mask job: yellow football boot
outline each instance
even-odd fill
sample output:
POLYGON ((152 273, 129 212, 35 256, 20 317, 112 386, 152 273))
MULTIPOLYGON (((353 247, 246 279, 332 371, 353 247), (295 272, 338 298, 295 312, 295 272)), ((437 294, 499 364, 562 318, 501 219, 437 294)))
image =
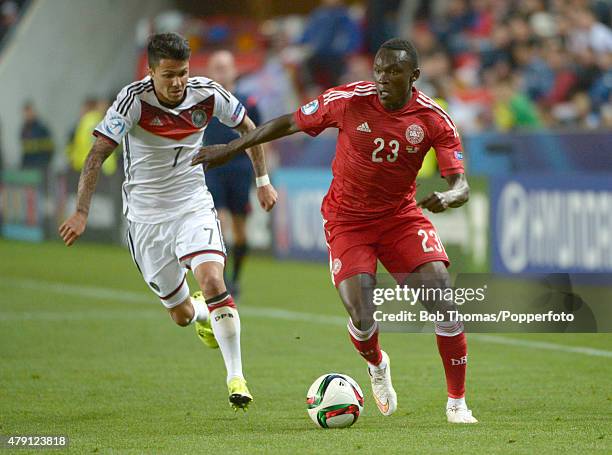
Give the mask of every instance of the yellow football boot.
MULTIPOLYGON (((195 327, 196 333, 199 339, 208 347, 212 349, 216 349, 219 347, 212 328, 210 318, 203 322, 195 321, 195 327)), ((201 291, 196 291, 191 298, 201 300, 205 304, 205 300, 201 291)))
POLYGON ((247 387, 247 384, 245 379, 239 377, 235 377, 228 382, 229 399, 230 404, 236 412, 238 409, 242 409, 246 411, 249 405, 253 400, 253 398, 247 387))

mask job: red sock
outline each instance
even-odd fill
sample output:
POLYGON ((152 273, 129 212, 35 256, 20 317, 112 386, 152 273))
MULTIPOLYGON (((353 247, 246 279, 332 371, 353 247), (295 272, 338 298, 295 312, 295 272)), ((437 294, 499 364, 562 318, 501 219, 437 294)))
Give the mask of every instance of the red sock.
POLYGON ((436 335, 438 348, 444 366, 446 378, 448 394, 449 398, 462 398, 465 394, 465 380, 467 364, 467 347, 466 338, 464 332, 458 335, 450 337, 436 335))
POLYGON ((356 328, 355 327, 349 318, 348 330, 351 341, 361 356, 370 364, 377 365, 382 361, 382 354, 378 340, 378 327, 376 323, 367 331, 362 331, 356 328))

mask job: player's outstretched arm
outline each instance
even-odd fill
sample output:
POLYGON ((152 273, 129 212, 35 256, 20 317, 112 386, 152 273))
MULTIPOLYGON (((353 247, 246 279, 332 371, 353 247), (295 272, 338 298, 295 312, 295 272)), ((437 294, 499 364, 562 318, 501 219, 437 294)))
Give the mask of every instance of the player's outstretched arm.
MULTIPOLYGON (((247 149, 246 152, 251 160, 256 178, 258 183, 257 188, 257 195, 260 205, 264 210, 269 211, 273 208, 277 200, 278 196, 276 191, 269 181, 263 145, 259 144, 247 149), (266 180, 266 182, 259 183, 261 180, 266 180)), ((238 133, 242 136, 256 129, 254 122, 246 115, 240 125, 235 128, 238 133)))
POLYGON ((296 133, 300 130, 295 121, 293 114, 287 114, 269 121, 250 131, 246 134, 232 141, 226 145, 212 145, 201 148, 197 155, 192 159, 192 165, 204 163, 207 168, 219 166, 230 160, 239 153, 249 148, 283 137, 296 133))
POLYGON ((88 155, 79 179, 77 195, 77 204, 75 212, 59 227, 59 233, 66 245, 70 246, 81 236, 85 229, 92 197, 96 186, 100 170, 103 163, 112 153, 117 145, 104 138, 98 137, 88 155))
POLYGON ((449 186, 449 190, 442 192, 433 192, 418 202, 419 206, 432 212, 436 213, 444 211, 448 208, 456 208, 461 206, 467 202, 469 198, 469 186, 465 174, 461 173, 446 176, 445 178, 449 186))

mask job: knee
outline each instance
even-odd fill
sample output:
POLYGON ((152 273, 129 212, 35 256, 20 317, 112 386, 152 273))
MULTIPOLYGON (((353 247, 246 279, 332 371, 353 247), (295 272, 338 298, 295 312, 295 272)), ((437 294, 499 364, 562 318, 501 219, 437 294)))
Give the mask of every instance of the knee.
POLYGON ((189 325, 193 319, 194 313, 193 307, 192 307, 190 301, 186 301, 173 308, 169 309, 169 313, 173 321, 179 326, 184 327, 189 325))
POLYGON ((374 309, 372 302, 372 291, 376 283, 375 278, 367 274, 361 274, 342 281, 338 287, 339 294, 355 328, 362 330, 367 330, 372 327, 374 321, 373 317, 374 309))
POLYGON ((346 305, 352 322, 356 329, 364 331, 370 329, 374 323, 373 313, 368 307, 363 305, 356 304, 354 305, 346 305))
POLYGON ((223 275, 223 271, 224 269, 223 264, 216 262, 206 262, 196 267, 194 271, 194 275, 201 289, 204 294, 205 298, 209 299, 218 295, 226 291, 223 275))
POLYGON ((172 312, 170 313, 171 317, 176 324, 181 327, 185 327, 189 325, 191 321, 191 318, 186 317, 183 315, 177 314, 172 312))
POLYGON ((414 274, 417 281, 421 286, 432 288, 447 288, 451 286, 451 280, 447 269, 444 263, 439 261, 429 263, 425 264, 417 269, 414 274))
POLYGON ((200 284, 203 292, 205 296, 209 298, 220 294, 226 291, 225 283, 224 282, 222 273, 220 274, 208 274, 203 277, 200 284))

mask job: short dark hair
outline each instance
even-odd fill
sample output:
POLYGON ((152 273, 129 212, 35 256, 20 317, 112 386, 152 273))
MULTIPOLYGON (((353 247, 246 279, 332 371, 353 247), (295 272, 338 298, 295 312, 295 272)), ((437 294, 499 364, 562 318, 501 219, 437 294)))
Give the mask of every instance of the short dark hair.
POLYGON ((414 65, 415 68, 418 67, 418 60, 419 60, 417 51, 415 47, 409 40, 397 38, 392 38, 383 43, 379 48, 382 49, 402 50, 406 52, 414 65))
POLYGON ((190 59, 191 50, 188 41, 181 36, 175 33, 160 33, 152 36, 149 40, 147 49, 148 63, 151 68, 157 66, 162 59, 181 60, 181 61, 190 59))

